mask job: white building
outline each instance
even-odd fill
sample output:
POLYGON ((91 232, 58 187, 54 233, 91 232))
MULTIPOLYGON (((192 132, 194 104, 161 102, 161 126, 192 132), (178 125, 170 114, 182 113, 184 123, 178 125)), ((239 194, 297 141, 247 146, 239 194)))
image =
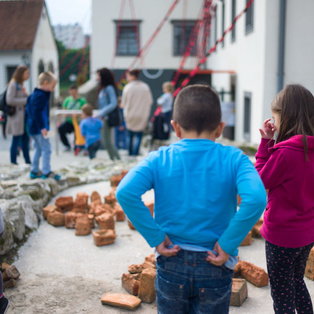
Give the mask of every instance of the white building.
MULTIPOLYGON (((217 44, 217 50, 210 55, 198 75, 191 80, 192 83, 201 82, 208 83, 219 92, 224 101, 235 101, 235 140, 259 143, 260 137, 258 129, 266 118, 270 117, 270 103, 280 89, 286 84, 293 82, 301 83, 314 93, 314 43, 312 39, 314 3, 312 0, 255 0, 247 12, 239 18, 233 31, 226 34, 223 43, 217 44)), ((118 79, 132 63, 138 51, 138 44, 142 48, 152 35, 174 1, 168 0, 149 0, 125 1, 125 7, 120 6, 123 1, 93 0, 92 11, 91 70, 91 77, 95 79, 95 71, 101 67, 108 67, 113 69, 118 79), (130 9, 133 2, 135 9, 130 9)), ((203 0, 180 0, 143 58, 134 65, 144 70, 141 78, 149 83, 156 98, 161 91, 160 84, 166 80, 171 80, 182 59, 180 48, 182 42, 188 41, 188 35, 195 21, 201 18, 203 0)), ((205 50, 208 51, 222 35, 223 31, 229 28, 234 18, 245 8, 249 0, 212 0, 212 14, 210 35, 207 41, 205 50)), ((187 70, 193 70, 197 62, 197 57, 189 57, 183 68, 187 70)), ((198 37, 199 42, 203 39, 201 31, 198 37)))
POLYGON ((57 40, 62 42, 67 49, 71 48, 74 49, 79 49, 84 47, 85 41, 85 36, 84 36, 82 27, 77 23, 76 24, 70 25, 57 25, 53 27, 54 33, 57 40))
MULTIPOLYGON (((58 78, 58 53, 44 0, 30 1, 20 1, 0 1, 0 28, 1 32, 0 41, 0 92, 4 91, 16 67, 22 64, 27 65, 30 69, 30 79, 26 82, 25 87, 29 94, 37 85, 37 79, 39 74, 44 71, 53 71, 58 78)), ((57 85, 54 92, 54 97, 57 98, 59 94, 59 86, 57 85)))

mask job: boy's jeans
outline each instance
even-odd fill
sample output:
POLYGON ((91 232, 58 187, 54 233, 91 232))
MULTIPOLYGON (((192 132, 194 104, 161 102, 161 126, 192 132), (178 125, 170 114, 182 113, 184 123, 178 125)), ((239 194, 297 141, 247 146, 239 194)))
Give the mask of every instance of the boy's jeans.
POLYGON ((41 155, 42 157, 42 173, 45 175, 49 174, 51 170, 50 163, 51 147, 50 142, 48 138, 44 138, 42 134, 37 134, 39 135, 32 135, 31 137, 33 138, 34 142, 34 149, 35 149, 31 165, 31 172, 38 173, 39 171, 39 162, 41 155))
POLYGON ((131 156, 135 156, 139 155, 139 152, 142 138, 143 132, 134 132, 130 130, 128 130, 128 136, 129 154, 131 156), (135 138, 133 142, 133 140, 134 136, 135 138))
POLYGON ((182 250, 175 256, 171 257, 159 256, 157 260, 157 275, 155 285, 157 296, 157 309, 159 314, 177 314, 186 313, 190 314, 194 313, 215 314, 224 314, 229 312, 229 305, 232 287, 232 281, 233 271, 224 266, 218 267, 211 264, 205 260, 207 252, 195 252, 182 250))
POLYGON ((89 146, 87 148, 88 154, 89 152, 89 157, 90 159, 94 159, 96 157, 96 153, 99 149, 101 144, 99 139, 99 141, 97 141, 93 143, 89 146))

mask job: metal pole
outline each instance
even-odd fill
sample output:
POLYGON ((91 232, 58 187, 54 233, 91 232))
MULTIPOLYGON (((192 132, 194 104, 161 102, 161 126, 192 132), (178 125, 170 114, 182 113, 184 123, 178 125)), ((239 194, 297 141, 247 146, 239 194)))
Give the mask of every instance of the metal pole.
POLYGON ((285 34, 286 14, 286 0, 280 0, 279 17, 279 37, 278 58, 278 75, 277 88, 277 92, 278 92, 283 89, 284 79, 284 70, 285 44, 285 34))

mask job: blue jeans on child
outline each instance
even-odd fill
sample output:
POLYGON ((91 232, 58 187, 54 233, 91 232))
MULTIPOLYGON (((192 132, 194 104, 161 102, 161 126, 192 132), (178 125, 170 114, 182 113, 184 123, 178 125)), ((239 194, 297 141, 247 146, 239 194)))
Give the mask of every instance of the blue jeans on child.
POLYGON ((44 175, 49 174, 51 170, 50 163, 51 147, 50 142, 48 138, 44 138, 42 134, 37 134, 39 135, 32 135, 31 137, 33 138, 34 142, 34 149, 35 149, 31 165, 31 172, 36 173, 40 172, 39 171, 39 164, 40 158, 42 155, 42 172, 44 175))
POLYGON ((17 136, 13 136, 12 139, 11 150, 10 148, 11 162, 12 164, 16 164, 17 162, 18 147, 19 145, 22 149, 23 154, 25 161, 25 163, 31 163, 29 153, 29 138, 26 132, 24 132, 24 134, 17 136))
POLYGON ((128 136, 129 154, 131 156, 137 156, 139 153, 140 146, 141 144, 142 136, 143 132, 134 132, 130 130, 128 130, 128 136), (135 135, 134 144, 133 142, 133 138, 135 135))
POLYGON ((89 152, 89 157, 90 159, 94 159, 96 157, 96 153, 99 149, 101 144, 100 140, 97 141, 93 143, 89 146, 87 148, 88 154, 89 152))
POLYGON ((229 305, 231 293, 233 271, 224 266, 218 267, 211 264, 205 260, 207 256, 207 252, 197 252, 184 250, 180 250, 176 256, 171 257, 159 256, 157 259, 157 275, 155 285, 157 297, 157 309, 159 314, 179 314, 184 313, 191 314, 195 313, 214 314, 224 314, 229 312, 229 305))

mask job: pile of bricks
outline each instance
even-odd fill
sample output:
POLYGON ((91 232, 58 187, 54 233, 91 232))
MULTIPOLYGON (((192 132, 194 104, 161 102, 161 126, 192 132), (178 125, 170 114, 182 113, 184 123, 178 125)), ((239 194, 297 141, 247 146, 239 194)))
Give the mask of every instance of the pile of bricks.
POLYGON ((115 241, 116 237, 115 230, 115 221, 125 221, 125 215, 121 207, 117 202, 115 195, 116 187, 126 173, 124 170, 120 175, 111 177, 111 185, 112 187, 110 193, 104 197, 104 202, 102 202, 100 194, 95 190, 90 196, 83 192, 77 194, 75 201, 72 196, 61 196, 56 199, 54 205, 49 205, 43 209, 43 215, 49 224, 56 226, 64 226, 69 229, 75 229, 75 235, 80 236, 88 235, 92 232, 95 245, 100 246, 111 244, 115 241), (91 231, 95 227, 95 223, 99 226, 99 230, 91 231))
POLYGON ((20 274, 16 267, 14 265, 10 265, 4 262, 1 266, 3 281, 3 287, 4 289, 11 288, 15 287, 16 284, 16 280, 20 277, 20 274))
POLYGON ((306 265, 305 274, 306 277, 312 280, 314 280, 314 247, 313 247, 310 252, 306 265))
POLYGON ((114 306, 131 310, 133 310, 139 306, 141 302, 150 303, 154 302, 156 298, 156 294, 154 285, 156 277, 156 265, 155 254, 148 255, 150 256, 145 257, 145 261, 141 264, 135 264, 129 265, 128 269, 128 273, 124 273, 121 278, 123 288, 130 294, 120 293, 106 293, 101 299, 102 304, 114 306))

